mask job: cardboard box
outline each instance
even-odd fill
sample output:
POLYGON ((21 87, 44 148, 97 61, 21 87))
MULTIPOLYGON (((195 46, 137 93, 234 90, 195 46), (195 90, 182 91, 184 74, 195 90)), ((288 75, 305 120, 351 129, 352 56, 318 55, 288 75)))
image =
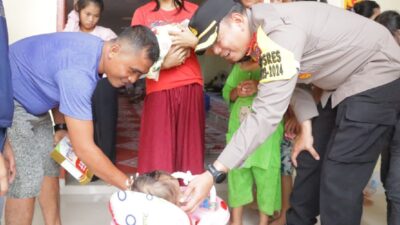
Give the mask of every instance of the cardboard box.
POLYGON ((58 144, 52 152, 50 156, 66 170, 76 179, 78 180, 80 184, 86 184, 90 182, 93 176, 93 173, 89 171, 85 164, 77 157, 73 150, 72 145, 68 137, 64 137, 58 144))

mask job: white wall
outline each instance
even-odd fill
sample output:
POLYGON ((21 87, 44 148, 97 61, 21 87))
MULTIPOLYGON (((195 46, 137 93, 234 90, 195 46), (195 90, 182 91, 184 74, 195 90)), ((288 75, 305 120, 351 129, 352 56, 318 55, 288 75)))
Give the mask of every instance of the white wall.
POLYGON ((230 73, 232 65, 230 64, 226 61, 221 58, 220 57, 207 55, 208 56, 199 56, 198 58, 201 65, 202 72, 205 84, 212 80, 216 75, 223 71, 228 75, 230 73))
MULTIPOLYGON (((390 10, 395 10, 400 11, 400 0, 375 0, 380 6, 381 7, 381 11, 390 10)), ((328 0, 328 3, 339 7, 343 7, 344 5, 344 0, 328 0)))
POLYGON ((37 34, 48 33, 56 31, 57 13, 57 0, 3 0, 7 22, 8 29, 9 35, 9 40, 10 44, 14 42, 23 38, 37 34))
POLYGON ((375 0, 380 6, 381 7, 381 11, 390 10, 396 10, 400 12, 400 0, 375 0))

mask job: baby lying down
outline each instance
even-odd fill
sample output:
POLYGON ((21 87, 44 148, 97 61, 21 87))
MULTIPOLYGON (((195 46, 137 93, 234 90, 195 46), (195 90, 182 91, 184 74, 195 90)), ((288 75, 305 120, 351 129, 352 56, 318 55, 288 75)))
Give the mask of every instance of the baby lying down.
POLYGON ((210 198, 206 199, 200 207, 193 214, 187 215, 180 207, 180 198, 184 188, 179 186, 178 177, 187 181, 187 177, 192 177, 190 173, 176 173, 171 175, 165 172, 157 170, 146 174, 141 175, 135 178, 132 186, 131 191, 120 191, 112 195, 109 206, 113 219, 112 224, 117 225, 133 224, 138 225, 189 225, 193 224, 202 225, 226 225, 229 220, 229 212, 226 203, 214 194, 210 194, 210 198))

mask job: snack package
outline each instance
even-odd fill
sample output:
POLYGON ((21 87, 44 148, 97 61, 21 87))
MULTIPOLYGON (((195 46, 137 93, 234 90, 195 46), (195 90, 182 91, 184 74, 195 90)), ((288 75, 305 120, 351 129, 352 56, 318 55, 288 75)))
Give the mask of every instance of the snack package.
POLYGON ((76 179, 78 180, 80 184, 86 184, 90 182, 93 176, 93 173, 91 173, 83 162, 77 157, 72 148, 72 145, 68 137, 64 137, 58 144, 55 148, 51 153, 51 157, 58 163, 66 170, 76 179))

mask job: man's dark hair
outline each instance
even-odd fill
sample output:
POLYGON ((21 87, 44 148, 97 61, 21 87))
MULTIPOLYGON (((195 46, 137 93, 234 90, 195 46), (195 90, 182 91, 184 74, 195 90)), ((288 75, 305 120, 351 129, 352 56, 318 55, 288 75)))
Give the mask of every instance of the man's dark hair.
POLYGON ((139 50, 146 49, 147 51, 147 56, 153 63, 158 60, 160 52, 160 51, 157 39, 154 33, 148 28, 144 26, 140 25, 135 25, 131 27, 128 27, 118 36, 117 40, 119 40, 123 42, 127 42, 128 45, 134 50, 139 50))
POLYGON ((376 21, 384 26, 394 35, 396 31, 400 29, 400 15, 398 12, 391 10, 389 10, 382 13, 375 19, 376 21))
POLYGON ((374 1, 370 1, 366 0, 365 1, 357 2, 353 7, 354 12, 365 17, 370 18, 374 13, 374 9, 379 8, 381 7, 374 1))
POLYGON ((228 13, 223 17, 221 21, 223 21, 227 19, 230 15, 234 13, 238 13, 244 15, 246 14, 246 7, 239 1, 237 2, 235 2, 235 3, 231 8, 228 13))

